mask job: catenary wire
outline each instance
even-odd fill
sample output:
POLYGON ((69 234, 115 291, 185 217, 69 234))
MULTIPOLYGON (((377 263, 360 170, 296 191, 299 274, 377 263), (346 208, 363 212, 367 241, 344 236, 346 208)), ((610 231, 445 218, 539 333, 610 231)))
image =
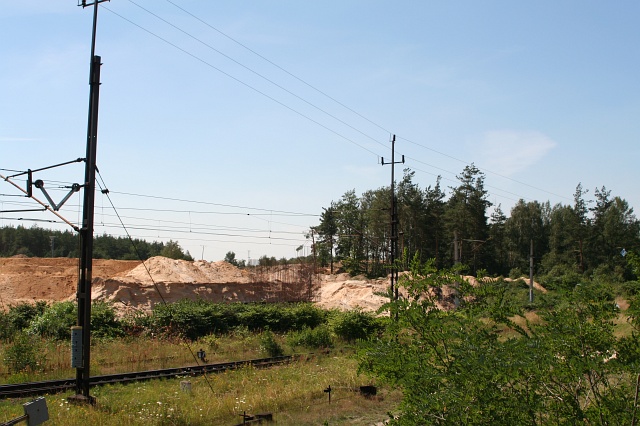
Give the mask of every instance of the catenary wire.
MULTIPOLYGON (((135 251, 138 257, 146 271, 157 293, 161 299, 164 306, 168 307, 168 304, 158 285, 154 279, 150 271, 142 257, 135 242, 131 237, 124 223, 120 219, 120 223, 135 251)), ((116 215, 118 215, 117 209, 116 209, 109 196, 109 191, 105 189, 106 185, 98 169, 96 167, 96 171, 99 178, 98 184, 101 188, 103 194, 105 194, 111 205, 116 215)), ((197 364, 199 364, 198 359, 189 342, 186 342, 186 346, 197 364)), ((205 380, 212 393, 215 393, 212 385, 208 378, 205 374, 205 380)), ((168 309, 169 315, 173 318, 173 310, 168 309)))
MULTIPOLYGON (((477 168, 483 171, 511 181, 551 195, 565 199, 570 199, 569 197, 563 196, 546 190, 526 183, 509 177, 494 171, 484 168, 479 167, 477 168)), ((398 139, 401 139, 407 142, 427 150, 434 152, 438 154, 467 165, 472 163, 460 159, 429 147, 402 137, 398 136, 398 139)))

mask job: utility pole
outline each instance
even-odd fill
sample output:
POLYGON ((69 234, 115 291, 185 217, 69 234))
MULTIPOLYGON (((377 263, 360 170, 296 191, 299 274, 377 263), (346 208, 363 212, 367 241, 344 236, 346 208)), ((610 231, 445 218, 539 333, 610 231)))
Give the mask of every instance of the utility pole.
POLYGON ((533 303, 534 299, 533 286, 533 281, 534 259, 534 250, 533 239, 531 239, 530 242, 530 261, 529 282, 529 303, 533 303))
POLYGON ((95 192, 95 180, 97 148, 98 115, 101 57, 95 55, 95 48, 98 10, 98 4, 109 0, 95 0, 92 4, 83 0, 78 6, 86 7, 93 6, 93 19, 91 49, 90 74, 89 80, 90 88, 87 137, 85 177, 84 183, 83 222, 80 230, 81 246, 81 252, 77 293, 78 315, 75 330, 76 339, 72 339, 72 352, 79 347, 81 355, 71 362, 76 369, 76 395, 70 397, 70 401, 82 403, 95 403, 95 399, 90 394, 90 358, 91 330, 90 326, 91 314, 91 294, 94 216, 95 192))
MULTIPOLYGON (((391 224, 390 247, 390 263, 391 267, 390 282, 390 288, 392 297, 396 300, 398 299, 398 271, 395 262, 397 256, 398 244, 398 225, 399 221, 397 215, 397 200, 395 194, 395 183, 394 172, 395 164, 403 163, 405 162, 404 155, 402 155, 402 160, 398 162, 395 161, 395 144, 396 136, 392 134, 392 155, 391 162, 385 163, 383 156, 381 159, 381 165, 390 164, 391 166, 391 197, 390 220, 391 224)), ((397 310, 396 312, 396 321, 397 319, 397 310)))
POLYGON ((53 259, 54 255, 54 241, 56 237, 57 236, 51 235, 50 234, 51 251, 51 256, 53 259))

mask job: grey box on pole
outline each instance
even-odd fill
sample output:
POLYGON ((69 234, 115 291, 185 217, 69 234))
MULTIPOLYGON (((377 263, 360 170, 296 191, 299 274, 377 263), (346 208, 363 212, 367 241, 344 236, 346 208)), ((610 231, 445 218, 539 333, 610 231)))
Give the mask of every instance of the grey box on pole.
POLYGON ((83 346, 82 342, 83 328, 79 326, 72 326, 71 329, 71 368, 83 368, 83 346))
POLYGON ((35 400, 24 404, 23 405, 25 414, 27 417, 27 426, 36 426, 41 424, 48 420, 49 420, 48 407, 47 407, 45 398, 39 398, 35 400))

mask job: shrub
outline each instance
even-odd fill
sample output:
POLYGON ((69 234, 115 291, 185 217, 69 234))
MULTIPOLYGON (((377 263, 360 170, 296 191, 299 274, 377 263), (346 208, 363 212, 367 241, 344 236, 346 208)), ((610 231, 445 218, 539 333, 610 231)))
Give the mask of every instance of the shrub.
POLYGON ((314 349, 333 347, 333 341, 331 332, 328 326, 324 325, 312 329, 310 328, 306 328, 302 330, 291 333, 287 338, 287 343, 293 347, 301 346, 314 349))
POLYGON ((12 338, 15 332, 15 330, 12 325, 10 320, 8 314, 3 311, 0 311, 0 340, 7 340, 12 338))
POLYGON ((3 361, 10 373, 14 374, 24 371, 37 371, 43 369, 45 359, 43 343, 37 337, 22 331, 15 333, 13 343, 6 347, 4 354, 3 361))
POLYGON ((275 336, 270 330, 266 330, 260 335, 261 350, 267 353, 271 357, 283 356, 284 352, 282 346, 276 341, 275 336))
POLYGON ((291 314, 291 319, 288 330, 302 330, 306 328, 310 328, 314 329, 327 321, 327 311, 317 307, 315 305, 308 303, 299 303, 290 308, 291 314))
POLYGON ((58 340, 66 340, 70 339, 70 327, 76 324, 77 318, 77 308, 74 302, 62 302, 52 304, 46 308, 43 314, 33 320, 28 329, 28 333, 45 337, 49 337, 58 340))
POLYGON ((192 341, 214 332, 219 333, 225 333, 238 324, 238 317, 232 306, 227 304, 216 304, 200 300, 195 301, 187 300, 183 300, 169 305, 157 305, 154 309, 149 322, 150 331, 156 333, 163 333, 171 335, 180 335, 192 341))
POLYGON ((556 265, 545 275, 540 278, 540 280, 545 287, 549 290, 556 290, 565 291, 573 289, 576 285, 584 280, 584 277, 572 267, 568 265, 556 265))
POLYGON ((373 314, 364 312, 358 309, 357 310, 335 313, 332 322, 333 330, 338 337, 351 342, 357 340, 365 340, 382 330, 382 324, 373 314))
POLYGON ((512 268, 509 273, 509 278, 513 279, 517 279, 523 277, 524 275, 521 269, 517 267, 513 268, 512 268))
POLYGON ((92 336, 100 338, 110 338, 121 337, 125 335, 124 326, 122 322, 117 319, 115 311, 112 305, 104 302, 97 302, 92 304, 91 317, 91 330, 92 336))
POLYGON ((634 296, 640 294, 640 282, 638 281, 628 281, 624 283, 623 283, 621 287, 627 296, 634 296))
POLYGON ((10 307, 7 314, 12 326, 16 330, 23 330, 29 327, 30 324, 34 319, 43 314, 47 307, 47 303, 43 301, 39 301, 34 304, 28 303, 22 303, 10 307))

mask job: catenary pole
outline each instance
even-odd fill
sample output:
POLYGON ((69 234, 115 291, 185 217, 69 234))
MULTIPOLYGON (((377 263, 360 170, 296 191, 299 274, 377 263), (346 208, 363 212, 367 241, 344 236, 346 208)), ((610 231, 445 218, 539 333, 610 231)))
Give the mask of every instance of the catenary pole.
POLYGON ((95 399, 90 394, 90 367, 91 355, 90 351, 91 339, 91 293, 94 219, 96 159, 97 153, 98 114, 101 58, 95 54, 95 50, 98 10, 98 5, 106 0, 96 0, 88 5, 84 0, 79 4, 83 7, 93 6, 93 20, 91 46, 91 54, 89 83, 90 87, 88 116, 85 176, 84 181, 82 226, 80 230, 81 250, 79 265, 79 276, 76 296, 78 308, 77 326, 81 328, 81 357, 76 366, 76 395, 69 398, 73 401, 94 403, 95 399))

